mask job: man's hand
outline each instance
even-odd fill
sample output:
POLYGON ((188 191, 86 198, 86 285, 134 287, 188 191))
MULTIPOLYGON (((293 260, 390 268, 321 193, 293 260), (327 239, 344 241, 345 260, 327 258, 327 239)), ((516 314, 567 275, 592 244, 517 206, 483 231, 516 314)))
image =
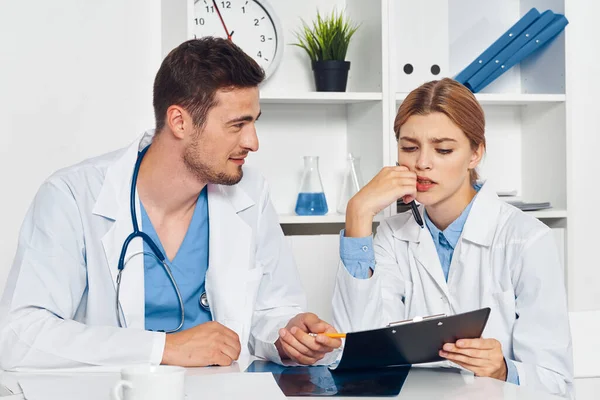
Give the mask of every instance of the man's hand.
POLYGON ((216 322, 208 322, 186 330, 166 335, 166 341, 163 356, 161 363, 186 367, 193 367, 215 365, 224 366, 228 366, 238 359, 241 349, 239 337, 234 331, 216 322))
POLYGON ((310 365, 320 360, 328 353, 341 346, 341 340, 327 337, 321 333, 336 333, 337 331, 329 324, 323 321, 313 313, 304 313, 296 316, 290 320, 286 327, 279 330, 280 337, 275 344, 282 359, 290 359, 301 364, 310 365), (308 335, 309 333, 318 334, 315 336, 308 335))
POLYGON ((507 369, 500 342, 495 339, 461 339, 454 344, 446 343, 440 352, 440 356, 454 362, 475 373, 476 376, 485 377, 490 377, 504 381, 507 379, 507 369))

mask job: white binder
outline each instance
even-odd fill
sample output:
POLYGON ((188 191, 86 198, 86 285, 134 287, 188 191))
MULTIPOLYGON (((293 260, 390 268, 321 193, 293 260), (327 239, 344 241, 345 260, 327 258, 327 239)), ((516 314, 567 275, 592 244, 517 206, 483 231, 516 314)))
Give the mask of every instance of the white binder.
POLYGON ((447 0, 397 0, 391 2, 395 16, 392 28, 392 44, 396 60, 396 71, 394 71, 394 79, 396 83, 396 92, 402 93, 409 92, 425 82, 451 76, 449 69, 449 5, 447 0))

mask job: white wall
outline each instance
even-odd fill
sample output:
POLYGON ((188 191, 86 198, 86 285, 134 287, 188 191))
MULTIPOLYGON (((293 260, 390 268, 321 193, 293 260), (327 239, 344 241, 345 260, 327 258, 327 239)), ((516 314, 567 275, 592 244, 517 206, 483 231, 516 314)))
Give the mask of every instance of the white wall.
POLYGON ((567 163, 570 168, 571 186, 567 188, 570 214, 568 218, 570 250, 568 257, 569 272, 568 279, 570 309, 576 311, 600 309, 600 259, 598 251, 600 216, 598 201, 600 197, 600 169, 598 153, 600 146, 600 126, 598 118, 600 87, 600 48, 598 44, 600 37, 600 27, 596 18, 600 13, 600 3, 594 0, 571 0, 566 2, 565 12, 570 22, 567 28, 566 40, 569 42, 567 48, 576 49, 567 58, 567 125, 570 131, 568 144, 571 156, 567 163))
POLYGON ((152 82, 161 60, 160 49, 160 12, 160 2, 153 0, 112 0, 94 1, 66 0, 56 1, 38 0, 16 1, 0 2, 0 168, 2 223, 0 234, 0 285, 2 289, 16 248, 17 233, 27 208, 41 182, 56 169, 127 144, 145 129, 153 127, 152 82))

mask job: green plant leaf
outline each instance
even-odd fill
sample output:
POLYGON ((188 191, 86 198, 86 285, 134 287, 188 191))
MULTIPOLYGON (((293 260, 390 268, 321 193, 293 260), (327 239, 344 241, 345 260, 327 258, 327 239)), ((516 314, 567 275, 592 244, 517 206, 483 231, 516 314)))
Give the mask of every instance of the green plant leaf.
POLYGON ((312 26, 309 26, 303 19, 301 28, 295 34, 298 42, 292 44, 305 50, 312 62, 313 61, 338 60, 343 61, 345 60, 350 41, 360 26, 353 24, 350 20, 344 13, 333 10, 330 15, 323 15, 317 10, 316 20, 312 20, 312 26))

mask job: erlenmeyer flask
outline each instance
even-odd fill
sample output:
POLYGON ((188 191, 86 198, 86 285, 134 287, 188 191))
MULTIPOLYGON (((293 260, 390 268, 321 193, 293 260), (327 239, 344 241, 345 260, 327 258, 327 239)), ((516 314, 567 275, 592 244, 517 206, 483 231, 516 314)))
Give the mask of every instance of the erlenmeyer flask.
POLYGON ((319 156, 304 156, 304 169, 295 209, 296 214, 301 215, 327 215, 328 209, 318 165, 319 156))
POLYGON ((345 214, 348 202, 363 186, 362 176, 360 170, 360 157, 359 157, 348 154, 346 169, 342 186, 342 190, 336 211, 341 214, 345 214))

